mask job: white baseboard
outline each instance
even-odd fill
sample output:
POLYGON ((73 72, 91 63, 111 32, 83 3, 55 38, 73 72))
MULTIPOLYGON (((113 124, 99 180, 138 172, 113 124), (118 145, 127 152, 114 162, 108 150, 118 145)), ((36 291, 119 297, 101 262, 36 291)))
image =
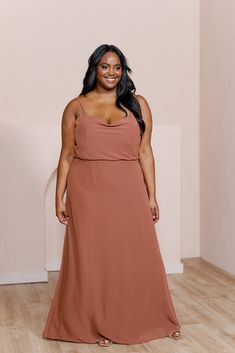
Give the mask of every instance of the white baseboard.
MULTIPOLYGON (((58 261, 52 261, 49 263, 47 263, 47 270, 35 272, 21 272, 1 273, 0 276, 0 285, 9 284, 32 283, 43 282, 47 282, 48 280, 48 271, 59 271, 60 269, 60 262, 58 261)), ((179 263, 175 264, 167 264, 165 265, 165 269, 167 274, 179 273, 183 273, 183 263, 179 263)))
POLYGON ((184 264, 180 262, 181 263, 171 264, 167 264, 165 265, 165 269, 167 274, 182 273, 183 273, 184 268, 184 264))
POLYGON ((47 282, 48 280, 48 273, 45 269, 44 271, 30 272, 16 272, 4 273, 0 273, 0 285, 9 284, 31 283, 40 282, 47 282))
MULTIPOLYGON (((171 264, 167 264, 165 265, 165 269, 167 274, 179 273, 183 273, 184 265, 184 264, 180 262, 181 263, 171 264)), ((56 260, 52 260, 52 261, 47 262, 46 267, 47 271, 59 271, 60 269, 60 261, 56 260)))
POLYGON ((60 270, 61 260, 55 260, 57 259, 53 260, 47 261, 46 266, 46 270, 49 271, 58 271, 60 270))

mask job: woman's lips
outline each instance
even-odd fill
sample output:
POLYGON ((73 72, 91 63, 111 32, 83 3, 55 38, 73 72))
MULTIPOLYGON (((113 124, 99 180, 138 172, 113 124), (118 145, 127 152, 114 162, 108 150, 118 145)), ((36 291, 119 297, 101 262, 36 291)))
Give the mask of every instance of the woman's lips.
POLYGON ((108 82, 112 83, 117 79, 115 78, 110 78, 106 77, 105 80, 108 82))

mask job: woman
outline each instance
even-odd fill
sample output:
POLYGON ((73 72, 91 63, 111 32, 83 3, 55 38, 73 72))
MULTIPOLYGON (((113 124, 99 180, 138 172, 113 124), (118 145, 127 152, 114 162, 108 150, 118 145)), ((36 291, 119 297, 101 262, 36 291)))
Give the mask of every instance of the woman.
POLYGON ((155 224, 159 218, 159 208, 156 200, 154 160, 150 142, 152 126, 151 110, 144 96, 133 94, 136 90, 134 84, 128 74, 132 72, 123 54, 116 46, 104 44, 98 47, 88 59, 89 66, 84 79, 82 92, 65 107, 62 119, 62 147, 58 165, 56 191, 56 216, 66 227, 61 266, 58 281, 43 335, 46 338, 78 342, 97 343, 102 346, 108 346, 113 343, 132 344, 141 343, 166 336, 176 339, 181 337, 180 326, 175 313, 167 282, 166 275, 156 235, 155 224), (64 204, 63 197, 67 187, 66 200, 64 204))

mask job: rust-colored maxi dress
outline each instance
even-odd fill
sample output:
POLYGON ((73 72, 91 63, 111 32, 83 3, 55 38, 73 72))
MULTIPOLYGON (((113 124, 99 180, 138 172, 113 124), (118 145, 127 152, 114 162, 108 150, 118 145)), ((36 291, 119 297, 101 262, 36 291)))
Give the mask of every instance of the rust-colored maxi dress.
POLYGON ((180 328, 173 305, 168 286, 166 274, 157 239, 155 225, 152 218, 146 186, 138 157, 140 138, 140 131, 138 123, 132 113, 110 125, 99 118, 89 115, 83 110, 76 122, 75 133, 75 154, 70 166, 67 178, 66 202, 69 219, 65 234, 60 271, 54 295, 43 333, 44 338, 87 343, 95 343, 104 337, 108 338, 117 343, 128 344, 137 344, 164 337, 180 328))

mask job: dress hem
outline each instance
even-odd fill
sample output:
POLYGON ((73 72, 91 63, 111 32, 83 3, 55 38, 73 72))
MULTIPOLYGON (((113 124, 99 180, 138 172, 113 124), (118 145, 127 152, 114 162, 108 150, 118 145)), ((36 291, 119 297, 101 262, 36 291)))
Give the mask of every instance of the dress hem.
MULTIPOLYGON (((111 336, 105 338, 111 339, 113 343, 128 345, 133 344, 138 344, 150 342, 150 341, 159 339, 167 337, 173 332, 181 329, 181 326, 176 326, 176 327, 163 335, 150 335, 147 337, 143 339, 136 339, 127 341, 119 339, 111 338, 111 336)), ((97 341, 79 341, 78 339, 72 338, 62 338, 54 337, 50 335, 42 335, 42 337, 48 339, 64 341, 69 342, 80 343, 91 344, 95 344, 99 342, 105 336, 101 336, 97 341)))

